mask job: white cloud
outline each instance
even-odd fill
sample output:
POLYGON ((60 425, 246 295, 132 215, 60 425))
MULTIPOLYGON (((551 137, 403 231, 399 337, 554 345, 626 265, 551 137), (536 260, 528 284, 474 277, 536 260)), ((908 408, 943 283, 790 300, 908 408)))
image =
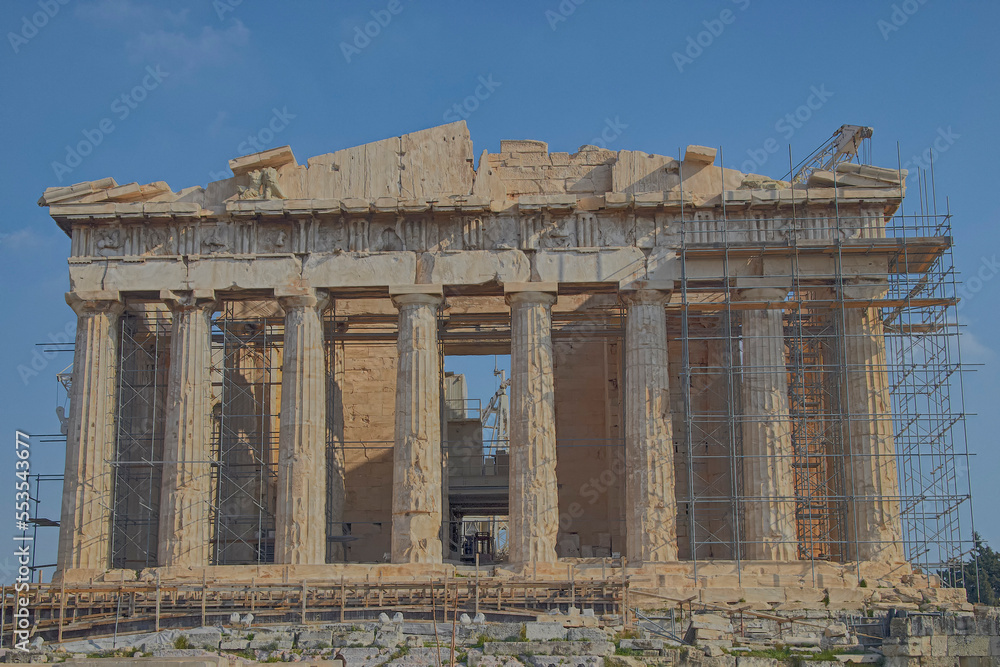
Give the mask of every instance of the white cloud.
POLYGON ((230 26, 221 31, 207 25, 195 36, 190 36, 185 32, 177 30, 172 31, 160 29, 152 32, 141 32, 125 44, 129 59, 139 64, 153 62, 185 70, 193 69, 206 65, 215 65, 228 63, 239 55, 239 51, 249 43, 250 32, 241 21, 235 20, 230 26))
POLYGON ((214 137, 218 136, 224 129, 229 118, 229 113, 223 110, 217 112, 215 117, 208 127, 208 132, 209 136, 214 137))
POLYGON ((995 360, 997 356, 997 352, 985 344, 970 330, 966 329, 961 336, 961 346, 963 363, 974 364, 984 364, 995 360))
POLYGON ((0 251, 21 251, 46 245, 52 241, 52 236, 39 234, 36 230, 26 227, 6 233, 0 233, 0 251))
POLYGON ((77 5, 76 17, 111 30, 126 33, 125 48, 129 60, 138 64, 160 64, 168 71, 187 71, 207 65, 226 64, 239 56, 241 51, 249 42, 250 31, 238 18, 222 29, 210 25, 198 26, 190 24, 188 9, 175 11, 154 3, 137 0, 91 0, 77 5))

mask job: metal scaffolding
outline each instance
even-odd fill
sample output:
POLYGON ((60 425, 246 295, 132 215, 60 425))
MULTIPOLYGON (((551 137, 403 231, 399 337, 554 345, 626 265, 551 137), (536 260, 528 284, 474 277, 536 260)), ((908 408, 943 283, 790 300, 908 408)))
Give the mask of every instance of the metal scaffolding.
POLYGON ((248 301, 225 301, 213 321, 212 341, 213 355, 212 373, 213 379, 214 471, 212 513, 214 563, 220 565, 266 563, 274 561, 274 523, 280 407, 280 384, 284 321, 270 304, 248 301))
POLYGON ((770 369, 748 365, 743 349, 741 314, 747 306, 736 297, 737 267, 781 255, 788 270, 765 275, 774 284, 786 284, 789 294, 781 303, 763 306, 782 309, 792 448, 785 455, 792 458, 798 559, 852 563, 862 547, 852 526, 850 506, 864 496, 853 489, 849 471, 860 456, 851 440, 855 422, 873 422, 894 440, 899 490, 886 500, 898 501, 906 559, 921 571, 963 585, 961 563, 972 549, 972 511, 962 397, 962 373, 950 212, 939 212, 926 173, 915 174, 920 206, 915 214, 901 209, 883 219, 835 206, 835 215, 819 218, 795 213, 769 225, 741 210, 682 211, 679 294, 668 307, 672 362, 678 354, 680 368, 671 374, 683 402, 682 420, 675 413, 674 432, 680 464, 677 480, 681 558, 742 558, 740 537, 747 507, 758 500, 744 484, 742 430, 748 419, 741 410, 739 387, 742 375, 770 369), (844 358, 844 348, 855 334, 845 327, 845 314, 860 313, 884 333, 885 357, 854 366, 844 358), (860 373, 886 377, 891 405, 852 405, 846 383, 849 376, 860 373), (857 270, 872 251, 890 256, 884 292, 875 298, 848 296, 842 287, 852 281, 885 282, 886 274, 876 268, 857 270), (833 271, 823 274, 799 269, 819 252, 833 257, 833 271), (719 273, 691 272, 692 260, 713 259, 719 273))
POLYGON ((165 310, 135 304, 120 319, 118 366, 115 457, 111 465, 114 493, 110 552, 112 568, 138 569, 156 565, 166 397, 170 342, 170 317, 165 310))

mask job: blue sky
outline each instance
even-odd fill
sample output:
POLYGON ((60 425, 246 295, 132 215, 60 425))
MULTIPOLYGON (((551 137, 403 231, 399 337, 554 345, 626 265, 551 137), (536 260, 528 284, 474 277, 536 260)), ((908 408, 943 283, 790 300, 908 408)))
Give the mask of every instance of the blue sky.
MULTIPOLYGON (((873 163, 895 168, 897 141, 904 164, 936 143, 937 196, 950 198, 956 242, 956 265, 967 283, 962 310, 964 358, 977 369, 965 378, 968 427, 977 529, 1000 548, 1000 464, 996 338, 990 332, 1000 330, 997 200, 993 200, 1000 59, 995 29, 1000 22, 1000 3, 932 0, 778 3, 744 0, 689 3, 562 0, 418 3, 412 0, 265 3, 259 1, 7 0, 0 5, 0 129, 5 158, 0 163, 0 191, 7 206, 0 220, 0 280, 6 324, 0 331, 1 462, 13 485, 13 432, 56 433, 57 373, 71 362, 70 354, 41 355, 37 342, 57 342, 76 321, 65 301, 69 241, 36 202, 45 187, 113 176, 120 183, 166 180, 175 190, 226 176, 228 159, 261 148, 290 144, 299 159, 466 117, 477 153, 498 150, 500 138, 545 140, 552 150, 569 151, 603 137, 609 147, 673 155, 689 143, 723 147, 726 166, 739 168, 751 159, 759 172, 780 178, 788 169, 787 145, 798 161, 845 123, 873 126, 873 163), (783 120, 811 98, 814 107, 803 122, 783 120), (76 160, 66 149, 85 140, 94 148, 76 160)), ((32 471, 62 473, 61 445, 37 443, 32 471)), ((13 531, 8 513, 0 513, 0 535, 13 531)), ((0 579, 8 579, 4 559, 0 547, 0 579)))

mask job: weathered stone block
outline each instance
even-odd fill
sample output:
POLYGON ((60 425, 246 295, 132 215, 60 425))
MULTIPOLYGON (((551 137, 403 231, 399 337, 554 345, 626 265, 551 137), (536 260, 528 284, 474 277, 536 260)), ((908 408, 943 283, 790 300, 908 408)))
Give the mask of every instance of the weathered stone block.
POLYGON ((608 641, 608 634, 604 630, 597 628, 580 627, 582 628, 569 628, 566 637, 569 641, 608 641))
POLYGON ((985 636, 967 635, 965 636, 948 636, 947 656, 964 657, 990 656, 990 638, 985 636))
POLYGON ((645 257, 640 249, 633 247, 626 248, 581 250, 575 249, 536 251, 533 261, 533 279, 545 282, 578 282, 629 281, 643 278, 645 271, 645 257))
POLYGON ((297 634, 296 647, 306 649, 332 646, 332 631, 328 630, 306 630, 297 634))
POLYGON ((416 279, 416 254, 411 252, 386 252, 384 253, 350 253, 310 255, 303 266, 302 277, 317 287, 343 287, 377 285, 383 286, 413 284, 416 279))
POLYGON ((534 667, 603 667, 604 663, 604 658, 599 656, 575 655, 571 657, 555 656, 529 655, 524 658, 524 664, 534 667))
POLYGON ((494 281, 499 283, 516 282, 527 282, 530 278, 530 263, 524 253, 518 250, 491 251, 487 250, 468 250, 459 252, 439 253, 422 253, 417 264, 416 279, 418 283, 453 285, 483 284, 494 281))
POLYGON ((291 633, 281 632, 255 632, 254 637, 249 643, 249 650, 261 649, 270 650, 287 650, 292 648, 293 644, 293 637, 291 633))
POLYGON ((390 653, 388 650, 371 647, 367 648, 349 647, 339 649, 339 651, 346 661, 348 665, 364 667, 374 667, 385 662, 390 653))
POLYGON ((557 639, 562 640, 567 639, 568 633, 566 628, 560 623, 532 622, 527 622, 525 625, 525 637, 530 641, 548 641, 557 639))
POLYGON ((403 635, 400 627, 382 626, 375 632, 374 644, 379 647, 394 648, 403 642, 403 635))
POLYGON ((556 655, 565 656, 588 655, 610 655, 614 653, 615 647, 611 642, 530 641, 526 642, 491 642, 484 645, 483 649, 484 655, 556 655))

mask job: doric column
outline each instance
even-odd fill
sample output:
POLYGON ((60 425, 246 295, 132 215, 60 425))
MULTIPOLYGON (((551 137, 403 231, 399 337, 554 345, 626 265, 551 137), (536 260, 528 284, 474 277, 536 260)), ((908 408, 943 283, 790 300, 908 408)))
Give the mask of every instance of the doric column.
POLYGON ((630 562, 660 562, 677 560, 676 507, 674 471, 674 453, 671 423, 665 305, 671 292, 645 289, 622 293, 627 309, 625 341, 625 405, 626 507, 627 557, 630 562))
POLYGON ((556 455, 553 355, 551 337, 551 307, 556 301, 555 284, 520 284, 516 290, 508 284, 506 297, 511 309, 511 382, 509 432, 510 443, 509 514, 509 558, 512 563, 553 562, 557 559, 556 546, 559 521, 556 455))
POLYGON ((287 564, 324 564, 326 559, 327 430, 326 417, 326 375, 322 313, 328 301, 327 293, 305 289, 286 293, 278 293, 278 300, 285 313, 275 525, 275 562, 287 564))
POLYGON ((113 471, 108 462, 114 457, 115 439, 116 379, 120 316, 124 309, 116 291, 91 293, 67 293, 66 300, 78 315, 71 387, 64 484, 58 555, 58 571, 63 572, 69 569, 105 569, 109 567, 110 517, 113 471))
POLYGON ((161 297, 172 311, 170 362, 168 371, 158 547, 158 563, 162 566, 194 567, 208 565, 210 553, 211 441, 211 319, 216 303, 211 290, 204 294, 196 292, 162 292, 161 297))
POLYGON ((884 332, 880 308, 868 306, 855 307, 858 301, 870 301, 882 297, 888 286, 883 282, 859 282, 841 287, 845 306, 842 310, 843 362, 844 369, 841 400, 846 427, 844 435, 846 462, 846 487, 849 495, 847 525, 849 536, 849 547, 857 560, 898 562, 904 560, 898 483, 884 332))
POLYGON ((781 308, 767 308, 768 302, 783 302, 788 292, 783 289, 756 288, 740 290, 738 297, 741 301, 760 302, 761 307, 742 310, 742 394, 743 475, 742 502, 744 510, 744 558, 751 560, 793 560, 797 558, 797 543, 794 494, 793 457, 788 396, 788 383, 784 346, 781 308))
POLYGON ((399 311, 392 510, 391 559, 393 563, 442 563, 442 472, 440 398, 441 385, 437 330, 437 310, 442 302, 440 286, 435 289, 428 285, 392 292, 392 301, 399 311))

